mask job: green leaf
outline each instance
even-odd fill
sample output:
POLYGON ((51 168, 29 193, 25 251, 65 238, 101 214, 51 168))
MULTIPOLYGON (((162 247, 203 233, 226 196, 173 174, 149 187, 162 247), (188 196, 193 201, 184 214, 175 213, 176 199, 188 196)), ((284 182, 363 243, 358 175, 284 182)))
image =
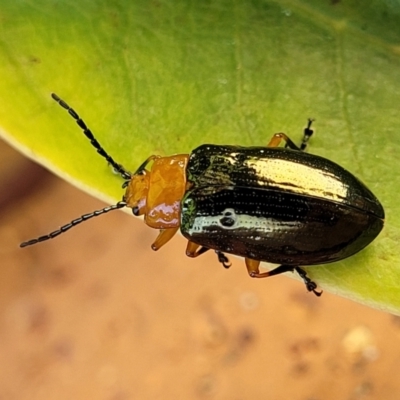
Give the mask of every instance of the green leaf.
POLYGON ((381 200, 387 213, 386 227, 377 240, 364 251, 340 263, 309 269, 309 273, 324 289, 394 313, 400 313, 400 266, 397 245, 400 234, 400 204, 397 193, 400 186, 400 121, 399 117, 400 73, 400 3, 396 1, 299 1, 235 0, 193 1, 85 0, 80 2, 47 0, 25 1, 3 0, 0 12, 0 124, 3 137, 23 152, 74 184, 113 203, 122 197, 121 179, 112 173, 102 158, 97 155, 74 122, 50 97, 51 92, 57 93, 79 112, 107 151, 128 169, 133 170, 151 154, 185 153, 205 142, 248 145, 265 145, 274 132, 285 131, 297 142, 308 117, 315 117, 317 133, 311 142, 310 151, 336 161, 362 179, 381 200))

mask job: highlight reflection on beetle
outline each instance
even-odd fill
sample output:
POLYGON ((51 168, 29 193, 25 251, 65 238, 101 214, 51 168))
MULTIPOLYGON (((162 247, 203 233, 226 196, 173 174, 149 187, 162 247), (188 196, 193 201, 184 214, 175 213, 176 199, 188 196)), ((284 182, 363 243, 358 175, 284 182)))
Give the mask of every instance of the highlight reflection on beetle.
POLYGON ((383 228, 384 210, 379 201, 367 187, 349 172, 330 160, 304 152, 313 133, 309 120, 299 147, 284 133, 274 134, 266 147, 246 147, 208 144, 199 146, 190 153, 163 157, 152 154, 133 174, 116 162, 101 146, 79 115, 56 95, 52 94, 53 99, 69 112, 100 155, 116 170, 125 181, 122 187, 126 189, 121 202, 82 216, 57 230, 41 237, 21 243, 21 247, 32 245, 55 237, 87 219, 124 207, 130 207, 135 216, 143 215, 145 224, 160 231, 151 249, 157 250, 167 243, 179 229, 188 242, 185 253, 190 257, 197 257, 209 250, 214 250, 220 263, 227 269, 230 265, 225 252, 243 257, 250 277, 261 278, 295 270, 304 281, 307 289, 320 296, 316 283, 311 280, 300 266, 310 266, 342 260, 356 253, 373 241, 383 228), (260 261, 280 264, 277 268, 267 272, 259 272, 260 261), (278 147, 283 140, 285 147, 278 147))

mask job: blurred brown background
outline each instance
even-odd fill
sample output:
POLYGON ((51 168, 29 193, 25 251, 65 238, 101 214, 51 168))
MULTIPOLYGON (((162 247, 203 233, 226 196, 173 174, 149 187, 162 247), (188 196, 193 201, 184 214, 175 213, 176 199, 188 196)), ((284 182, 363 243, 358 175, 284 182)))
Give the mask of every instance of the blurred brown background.
POLYGON ((241 260, 235 258, 229 271, 224 270, 211 252, 194 261, 184 256, 185 240, 179 236, 157 253, 149 248, 157 233, 140 221, 121 212, 115 212, 84 224, 54 240, 25 249, 17 247, 20 242, 48 232, 84 213, 103 207, 101 203, 58 179, 18 154, 4 143, 0 143, 0 211, 0 245, 1 259, 0 300, 0 399, 94 399, 117 400, 140 399, 284 399, 313 400, 400 399, 400 318, 325 293, 320 299, 306 292, 303 284, 283 276, 262 280, 250 279, 241 260))

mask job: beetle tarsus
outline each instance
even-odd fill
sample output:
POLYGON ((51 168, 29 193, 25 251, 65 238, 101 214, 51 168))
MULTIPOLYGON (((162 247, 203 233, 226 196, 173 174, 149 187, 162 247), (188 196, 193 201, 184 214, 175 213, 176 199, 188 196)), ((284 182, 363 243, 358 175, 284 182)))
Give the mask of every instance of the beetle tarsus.
POLYGON ((311 292, 313 292, 318 298, 324 292, 322 291, 318 291, 316 290, 317 286, 317 284, 308 277, 306 271, 302 269, 299 267, 295 267, 294 270, 296 270, 296 271, 303 280, 305 284, 308 291, 311 292))
POLYGON ((311 128, 312 122, 313 124, 314 119, 310 118, 309 117, 307 127, 304 129, 302 143, 301 141, 300 150, 304 152, 308 145, 308 142, 310 138, 313 134, 314 132, 311 128))
POLYGON ((223 265, 223 267, 227 269, 231 267, 231 264, 228 258, 223 252, 216 250, 215 253, 216 253, 218 257, 218 261, 223 265))

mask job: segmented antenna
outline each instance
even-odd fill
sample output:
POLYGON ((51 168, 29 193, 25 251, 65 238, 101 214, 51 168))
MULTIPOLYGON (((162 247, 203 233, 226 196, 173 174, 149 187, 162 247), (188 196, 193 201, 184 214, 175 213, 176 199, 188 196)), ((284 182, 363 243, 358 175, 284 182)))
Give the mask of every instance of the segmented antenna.
POLYGON ((46 235, 21 243, 20 246, 21 248, 29 246, 44 241, 55 238, 57 236, 67 231, 73 227, 91 218, 96 217, 105 213, 125 207, 128 203, 121 201, 116 204, 104 208, 87 214, 85 214, 78 218, 63 226, 57 230, 50 233, 46 235))
POLYGON ((60 106, 67 110, 71 117, 74 118, 79 127, 82 129, 85 136, 89 139, 91 143, 96 149, 99 154, 106 159, 109 164, 120 174, 122 178, 126 180, 130 180, 132 176, 130 172, 126 170, 123 166, 115 162, 113 158, 106 152, 96 139, 91 131, 86 124, 74 110, 63 100, 52 92, 51 96, 60 106))

